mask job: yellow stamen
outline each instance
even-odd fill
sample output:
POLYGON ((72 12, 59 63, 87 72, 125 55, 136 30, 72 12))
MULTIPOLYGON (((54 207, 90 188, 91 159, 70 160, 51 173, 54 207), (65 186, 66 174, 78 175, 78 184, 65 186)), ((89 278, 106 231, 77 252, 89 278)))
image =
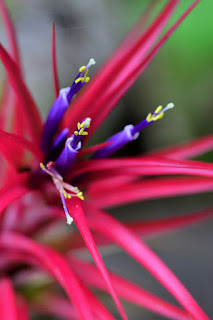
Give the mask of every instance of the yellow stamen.
POLYGON ((79 72, 83 72, 86 68, 86 66, 82 66, 79 68, 79 72))
POLYGON ((161 113, 160 114, 156 116, 154 114, 153 118, 153 121, 156 121, 162 118, 163 118, 164 114, 163 112, 161 113))
POLYGON ((149 113, 146 118, 147 123, 148 122, 152 121, 152 115, 153 114, 149 113))
POLYGON ((83 82, 84 81, 84 77, 80 77, 76 79, 75 82, 76 84, 80 82, 83 82))
POLYGON ((155 113, 157 114, 162 110, 162 106, 161 105, 156 108, 155 113))
POLYGON ((45 167, 43 163, 40 163, 40 168, 45 171, 45 167))
POLYGON ((79 131, 79 135, 82 135, 84 131, 84 128, 83 128, 79 131))

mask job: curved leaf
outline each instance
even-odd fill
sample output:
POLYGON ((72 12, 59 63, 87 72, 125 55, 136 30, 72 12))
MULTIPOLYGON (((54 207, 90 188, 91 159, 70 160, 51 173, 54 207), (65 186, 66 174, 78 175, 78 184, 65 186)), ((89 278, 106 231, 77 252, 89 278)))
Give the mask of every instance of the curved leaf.
POLYGON ((119 222, 115 219, 104 212, 91 205, 86 204, 85 202, 84 207, 87 213, 87 221, 91 228, 99 232, 101 232, 108 237, 118 244, 126 251, 132 256, 142 265, 164 286, 191 315, 194 319, 201 320, 207 320, 209 319, 190 294, 183 285, 172 272, 161 260, 143 241, 138 238, 129 230, 119 222))

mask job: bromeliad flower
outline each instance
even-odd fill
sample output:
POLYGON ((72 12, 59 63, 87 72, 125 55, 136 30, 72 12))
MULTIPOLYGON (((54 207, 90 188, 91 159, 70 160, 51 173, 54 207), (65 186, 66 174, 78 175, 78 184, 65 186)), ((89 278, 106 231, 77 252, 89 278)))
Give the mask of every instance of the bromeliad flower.
POLYGON ((89 68, 95 64, 95 59, 90 59, 87 65, 82 66, 70 87, 59 90, 57 74, 55 47, 55 35, 53 26, 53 59, 54 83, 56 98, 43 125, 37 108, 24 82, 13 27, 3 0, 0 0, 0 8, 9 36, 11 47, 11 55, 0 44, 0 58, 7 72, 7 76, 1 110, 1 127, 0 136, 2 163, 1 174, 0 209, 2 213, 0 224, 1 275, 0 288, 2 300, 0 307, 0 319, 28 319, 26 300, 29 299, 29 307, 37 313, 48 313, 66 319, 115 319, 89 288, 94 287, 110 293, 123 319, 127 318, 118 296, 171 319, 187 320, 207 320, 207 316, 186 289, 172 272, 140 238, 141 234, 151 234, 156 230, 166 230, 197 221, 212 215, 212 209, 181 217, 151 222, 124 225, 104 211, 103 208, 140 200, 203 191, 212 189, 213 165, 201 162, 179 160, 206 150, 212 146, 212 137, 184 146, 135 158, 108 158, 125 145, 138 137, 141 130, 163 117, 166 111, 174 107, 173 102, 164 107, 160 106, 137 124, 129 125, 103 143, 84 149, 85 142, 100 125, 121 97, 147 66, 167 39, 199 1, 195 1, 171 28, 157 41, 160 35, 179 1, 175 0, 169 1, 151 25, 141 34, 137 24, 114 54, 91 82, 88 76, 89 68), (118 244, 152 274, 176 299, 183 308, 178 307, 163 300, 127 280, 107 271, 104 265, 96 245, 106 245, 112 242, 118 244), (53 244, 60 253, 48 246, 35 241, 43 231, 50 243, 51 227, 60 232, 59 224, 64 227, 64 216, 69 224, 74 221, 84 241, 83 244, 73 226, 63 230, 59 238, 55 235, 53 244), (97 267, 75 256, 75 248, 84 249, 85 243, 97 267), (47 274, 51 276, 63 287, 72 302, 68 302, 53 286, 47 274), (36 277, 41 280, 35 289, 35 293, 25 294, 28 287, 36 277), (15 295, 9 275, 11 275, 20 295, 15 295), (159 175, 176 175, 170 178, 156 177, 159 175), (82 94, 77 97, 78 92, 85 86, 82 94), (11 107, 11 117, 5 112, 11 107), (96 243, 90 232, 92 228, 96 243), (182 175, 196 176, 186 178, 182 175), (11 86, 16 94, 11 93, 11 86))

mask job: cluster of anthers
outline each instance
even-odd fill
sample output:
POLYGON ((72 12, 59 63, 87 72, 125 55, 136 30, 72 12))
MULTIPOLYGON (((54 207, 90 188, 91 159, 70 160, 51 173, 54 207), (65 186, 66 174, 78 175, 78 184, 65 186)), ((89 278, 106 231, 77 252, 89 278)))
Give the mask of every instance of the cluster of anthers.
POLYGON ((86 118, 86 120, 81 123, 79 121, 77 125, 78 130, 74 131, 74 133, 76 136, 79 135, 84 135, 82 136, 88 135, 88 132, 84 130, 87 128, 87 130, 90 126, 90 122, 91 120, 90 118, 86 118))
POLYGON ((172 109, 174 106, 174 104, 172 103, 170 103, 163 109, 162 105, 158 106, 154 112, 155 113, 149 113, 146 118, 146 120, 147 122, 156 121, 160 119, 164 116, 164 112, 168 110, 168 109, 172 109))
POLYGON ((76 84, 80 82, 82 83, 86 83, 89 82, 90 78, 91 77, 87 77, 88 71, 89 73, 89 68, 90 66, 95 64, 96 63, 94 59, 92 57, 89 61, 88 65, 86 66, 82 66, 79 68, 79 72, 82 74, 76 79, 75 78, 75 82, 76 84))
POLYGON ((74 195, 74 197, 78 197, 79 199, 84 200, 83 192, 78 189, 78 187, 75 187, 65 182, 64 182, 63 178, 53 166, 53 162, 49 161, 46 166, 42 163, 40 163, 40 168, 44 171, 49 175, 50 175, 54 184, 56 188, 59 192, 63 206, 64 211, 67 219, 67 223, 70 224, 73 222, 73 218, 70 215, 67 208, 65 201, 65 199, 71 199, 74 195))

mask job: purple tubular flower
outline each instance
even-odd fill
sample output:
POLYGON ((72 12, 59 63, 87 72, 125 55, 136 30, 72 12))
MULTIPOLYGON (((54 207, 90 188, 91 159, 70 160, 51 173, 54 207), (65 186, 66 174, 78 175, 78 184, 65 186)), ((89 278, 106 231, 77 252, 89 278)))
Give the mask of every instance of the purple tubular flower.
POLYGON ((59 173, 64 176, 70 168, 71 168, 75 161, 78 153, 78 151, 81 147, 81 142, 79 142, 75 149, 72 146, 72 142, 75 136, 73 135, 69 138, 68 138, 65 144, 65 146, 59 157, 56 161, 56 167, 59 173))
POLYGON ((55 101, 51 109, 50 110, 44 125, 41 142, 41 148, 48 158, 50 153, 53 141, 54 136, 58 129, 60 121, 62 120, 64 114, 77 93, 90 79, 87 75, 89 70, 89 67, 95 64, 95 59, 90 59, 87 66, 83 66, 79 68, 79 72, 74 81, 71 87, 64 88, 60 90, 58 98, 55 101))
POLYGON ((52 144, 53 138, 58 128, 60 122, 65 112, 69 106, 69 101, 67 97, 70 91, 70 87, 68 87, 60 90, 58 98, 56 99, 51 108, 48 115, 43 129, 41 143, 41 149, 47 156, 50 151, 52 144))
POLYGON ((63 148, 66 141, 69 133, 69 129, 67 128, 65 128, 57 135, 53 142, 52 147, 50 153, 50 159, 54 160, 58 157, 60 153, 63 148))
POLYGON ((112 142, 111 144, 98 151, 94 154, 92 158, 94 159, 97 158, 105 158, 115 153, 129 142, 134 140, 138 138, 139 134, 139 133, 132 134, 133 129, 134 131, 134 126, 132 125, 128 125, 123 128, 125 129, 121 131, 109 138, 106 142, 112 142))
POLYGON ((155 121, 159 120, 160 119, 164 116, 164 112, 174 107, 174 103, 170 103, 164 108, 163 109, 161 105, 156 109, 154 113, 149 113, 147 117, 135 126, 131 125, 129 125, 125 126, 124 130, 123 130, 109 138, 106 142, 112 142, 111 144, 101 149, 94 154, 92 158, 95 159, 105 158, 110 156, 117 152, 119 150, 129 142, 134 140, 138 138, 139 136, 139 132, 141 131, 155 121))
POLYGON ((88 135, 87 129, 90 127, 91 118, 87 118, 81 122, 82 123, 78 122, 77 127, 77 129, 71 137, 67 139, 65 146, 59 157, 56 161, 56 167, 60 174, 64 175, 69 172, 74 163, 75 162, 78 151, 81 147, 81 142, 86 135, 88 135))

